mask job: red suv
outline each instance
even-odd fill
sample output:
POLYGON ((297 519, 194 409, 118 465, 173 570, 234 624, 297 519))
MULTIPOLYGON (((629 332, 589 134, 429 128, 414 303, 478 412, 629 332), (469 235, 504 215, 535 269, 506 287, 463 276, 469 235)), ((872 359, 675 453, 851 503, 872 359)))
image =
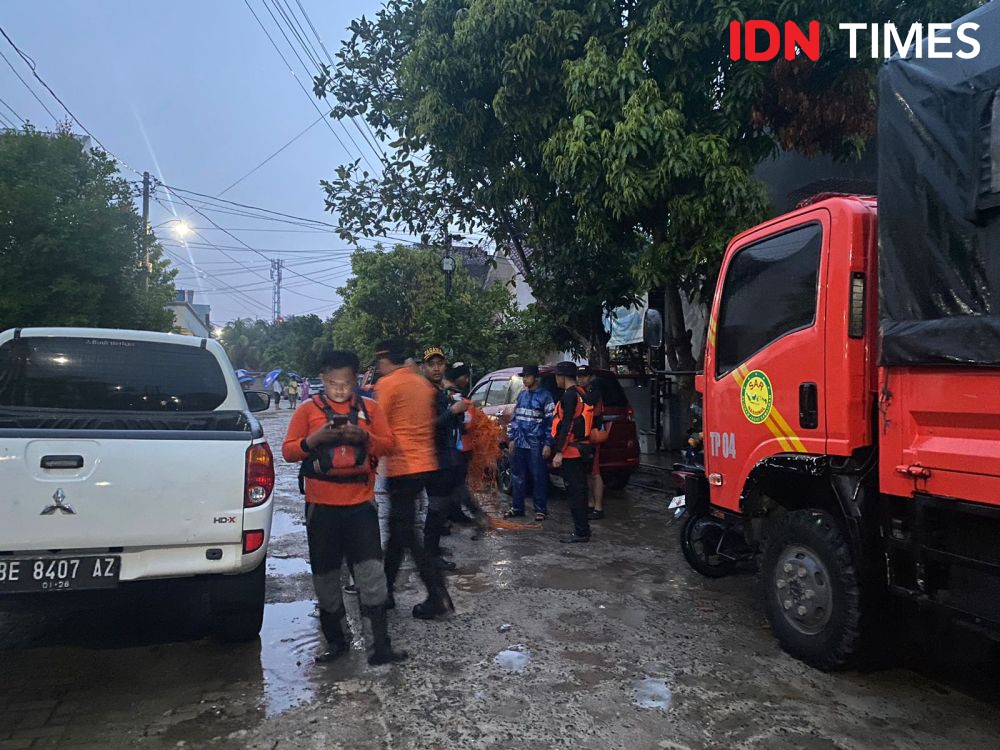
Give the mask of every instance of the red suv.
MULTIPOLYGON (((616 376, 609 371, 595 369, 595 387, 600 388, 604 401, 604 422, 611 429, 608 439, 600 448, 600 468, 607 487, 611 489, 623 489, 631 475, 639 466, 639 447, 632 409, 616 376)), ((471 393, 471 401, 486 414, 500 419, 504 427, 509 423, 517 397, 523 387, 519 374, 521 367, 497 370, 479 380, 471 393)), ((540 367, 540 387, 549 391, 557 403, 562 393, 555 383, 554 365, 540 367)), ((512 477, 507 457, 505 452, 500 463, 499 482, 501 491, 510 494, 512 487, 512 477)))

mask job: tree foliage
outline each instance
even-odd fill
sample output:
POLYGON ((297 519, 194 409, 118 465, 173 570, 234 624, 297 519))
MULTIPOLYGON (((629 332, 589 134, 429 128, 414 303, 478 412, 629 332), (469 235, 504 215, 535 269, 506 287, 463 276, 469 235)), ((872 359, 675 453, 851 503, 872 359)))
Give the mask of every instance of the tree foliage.
POLYGON ((326 325, 326 338, 337 346, 356 351, 363 361, 371 361, 376 343, 386 339, 398 339, 415 354, 432 345, 441 345, 454 361, 466 361, 480 373, 512 364, 541 361, 552 349, 552 336, 547 321, 538 317, 537 310, 518 311, 510 290, 502 284, 494 284, 485 289, 469 275, 460 261, 454 273, 451 296, 446 296, 439 252, 431 248, 398 246, 391 251, 359 250, 352 255, 352 275, 339 292, 345 301, 326 325))
POLYGON ((316 315, 293 316, 281 322, 271 322, 260 320, 236 320, 225 327, 220 336, 220 340, 234 366, 252 371, 266 371, 280 369, 306 376, 315 375, 318 370, 324 332, 324 322, 316 315))
POLYGON ((173 275, 161 257, 160 247, 151 241, 152 273, 147 277, 144 265, 143 223, 134 206, 134 190, 118 173, 112 160, 100 150, 85 151, 80 141, 64 128, 53 134, 39 133, 27 125, 24 130, 0 132, 0 287, 0 329, 18 326, 88 326, 143 329, 166 331, 174 325, 173 314, 163 306, 174 298, 173 275))
POLYGON ((676 366, 693 366, 681 310, 681 290, 693 294, 713 284, 727 239, 767 214, 765 192, 753 177, 755 165, 780 148, 845 157, 858 154, 874 131, 874 79, 878 61, 849 58, 839 23, 859 20, 900 23, 950 20, 977 4, 977 0, 815 0, 807 6, 791 0, 403 0, 388 0, 374 18, 355 20, 339 54, 338 68, 317 78, 316 93, 337 99, 336 116, 363 115, 380 135, 395 139, 380 176, 367 173, 356 163, 341 166, 326 186, 328 207, 337 212, 343 237, 377 236, 398 225, 416 233, 439 231, 453 223, 465 230, 478 227, 528 266, 528 280, 542 307, 563 327, 598 350, 604 343, 600 311, 633 302, 636 293, 655 285, 665 286, 676 366), (729 59, 728 24, 752 18, 824 22, 823 54, 817 62, 801 59, 754 64, 729 59))
POLYGON ((326 322, 313 315, 291 317, 282 322, 239 320, 227 325, 219 337, 235 367, 264 372, 279 368, 306 376, 316 375, 323 350, 333 347, 355 351, 364 363, 373 361, 375 344, 388 338, 400 341, 415 355, 431 345, 442 346, 453 360, 467 361, 480 373, 512 364, 540 362, 554 349, 552 323, 533 306, 525 311, 518 310, 510 289, 498 283, 484 290, 460 262, 454 272, 451 296, 446 296, 439 251, 428 247, 397 246, 394 250, 360 249, 351 254, 352 274, 339 291, 344 302, 326 322))

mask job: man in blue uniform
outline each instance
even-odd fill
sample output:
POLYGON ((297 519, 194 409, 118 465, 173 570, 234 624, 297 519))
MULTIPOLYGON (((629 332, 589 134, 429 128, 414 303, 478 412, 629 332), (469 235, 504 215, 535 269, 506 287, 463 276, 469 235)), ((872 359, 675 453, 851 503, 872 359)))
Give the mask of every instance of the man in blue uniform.
POLYGON ((551 425, 555 407, 552 395, 540 386, 538 365, 526 365, 520 374, 525 388, 518 395, 514 413, 508 431, 510 457, 513 473, 512 508, 504 516, 508 518, 525 516, 525 499, 530 483, 536 521, 544 521, 547 515, 548 471, 545 453, 552 442, 551 425))

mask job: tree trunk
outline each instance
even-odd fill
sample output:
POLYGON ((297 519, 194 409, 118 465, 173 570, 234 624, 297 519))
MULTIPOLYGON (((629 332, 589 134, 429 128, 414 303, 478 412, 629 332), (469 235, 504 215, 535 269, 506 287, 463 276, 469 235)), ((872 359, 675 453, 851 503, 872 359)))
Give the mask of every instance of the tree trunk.
POLYGON ((607 346, 610 336, 604 327, 604 308, 602 306, 592 313, 590 323, 590 330, 588 350, 588 361, 592 366, 607 370, 610 364, 610 358, 609 351, 607 346))
POLYGON ((668 282, 664 288, 666 315, 668 325, 666 347, 668 361, 672 369, 686 371, 695 370, 697 366, 692 350, 690 334, 685 325, 680 289, 675 282, 668 282))

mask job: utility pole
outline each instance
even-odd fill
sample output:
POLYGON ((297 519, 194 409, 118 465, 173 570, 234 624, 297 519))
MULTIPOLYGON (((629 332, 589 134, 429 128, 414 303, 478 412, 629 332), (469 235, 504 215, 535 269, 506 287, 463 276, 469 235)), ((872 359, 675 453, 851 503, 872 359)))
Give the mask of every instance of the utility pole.
POLYGON ((445 255, 442 261, 442 269, 445 274, 445 291, 446 299, 450 299, 452 291, 452 279, 455 268, 455 261, 451 254, 452 235, 446 232, 445 239, 445 255))
POLYGON ((271 263, 270 276, 273 282, 272 309, 272 322, 278 322, 281 317, 281 293, 282 271, 284 263, 283 259, 271 259, 271 263))
POLYGON ((146 272, 145 283, 146 289, 148 289, 151 272, 151 267, 149 245, 149 210, 150 188, 150 176, 148 171, 143 171, 143 195, 142 214, 143 218, 142 239, 142 248, 146 272))

